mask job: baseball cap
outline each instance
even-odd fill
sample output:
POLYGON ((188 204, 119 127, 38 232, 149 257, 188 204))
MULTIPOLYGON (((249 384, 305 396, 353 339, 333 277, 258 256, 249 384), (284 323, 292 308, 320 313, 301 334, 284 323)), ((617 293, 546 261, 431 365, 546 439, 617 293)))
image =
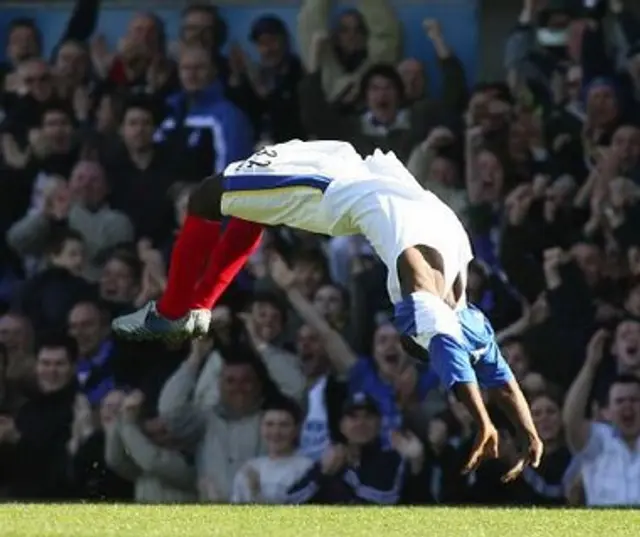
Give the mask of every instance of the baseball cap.
POLYGON ((343 406, 342 413, 344 415, 349 415, 359 410, 363 410, 380 416, 380 410, 375 400, 369 395, 364 392, 356 392, 348 397, 343 406))

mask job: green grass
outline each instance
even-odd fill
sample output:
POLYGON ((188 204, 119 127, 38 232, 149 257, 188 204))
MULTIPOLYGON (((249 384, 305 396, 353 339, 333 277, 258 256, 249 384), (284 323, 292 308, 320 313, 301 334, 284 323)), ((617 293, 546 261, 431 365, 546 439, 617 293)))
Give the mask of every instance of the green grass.
POLYGON ((505 537, 616 537, 640 535, 640 511, 622 510, 579 510, 432 508, 381 508, 263 507, 190 506, 6 505, 0 507, 0 537, 284 537, 505 537))

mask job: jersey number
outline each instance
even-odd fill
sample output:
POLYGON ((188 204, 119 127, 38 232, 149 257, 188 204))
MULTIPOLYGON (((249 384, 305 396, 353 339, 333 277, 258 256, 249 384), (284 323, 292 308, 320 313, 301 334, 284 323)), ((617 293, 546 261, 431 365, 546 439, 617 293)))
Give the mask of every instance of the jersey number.
POLYGON ((256 167, 267 167, 271 165, 274 159, 278 156, 276 151, 272 149, 266 147, 261 149, 239 165, 237 170, 244 169, 252 169, 256 167))

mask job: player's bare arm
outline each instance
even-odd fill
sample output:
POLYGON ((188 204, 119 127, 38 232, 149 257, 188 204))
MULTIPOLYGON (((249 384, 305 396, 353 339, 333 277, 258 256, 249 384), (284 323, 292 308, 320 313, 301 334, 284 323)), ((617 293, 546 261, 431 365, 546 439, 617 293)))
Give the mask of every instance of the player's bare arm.
MULTIPOLYGON (((447 292, 443 270, 443 260, 439 253, 433 249, 425 246, 418 246, 405 250, 400 256, 397 263, 398 273, 402 292, 404 296, 423 291, 432 294, 441 299, 454 316, 453 310, 460 294, 464 291, 459 284, 459 278, 451 291, 447 292)), ((478 434, 467 463, 463 469, 465 473, 473 470, 485 459, 498 457, 498 433, 490 418, 479 386, 477 382, 457 382, 451 388, 458 399, 467 409, 478 426, 478 434)), ((448 314, 443 308, 443 315, 448 314)))

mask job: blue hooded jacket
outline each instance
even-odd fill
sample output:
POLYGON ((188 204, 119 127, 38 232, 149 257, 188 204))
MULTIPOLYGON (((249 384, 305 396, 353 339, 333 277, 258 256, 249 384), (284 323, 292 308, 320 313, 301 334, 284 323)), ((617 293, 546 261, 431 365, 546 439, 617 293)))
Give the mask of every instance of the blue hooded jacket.
POLYGON ((213 141, 214 172, 219 173, 223 171, 227 165, 235 161, 244 159, 252 154, 254 146, 254 133, 250 122, 243 112, 225 97, 223 85, 218 81, 215 82, 197 94, 191 103, 187 104, 187 96, 186 92, 180 92, 169 97, 167 103, 171 111, 169 115, 161 124, 155 135, 155 142, 163 142, 170 131, 174 130, 183 117, 183 125, 189 131, 188 144, 192 146, 198 145, 202 130, 210 130, 213 141))

